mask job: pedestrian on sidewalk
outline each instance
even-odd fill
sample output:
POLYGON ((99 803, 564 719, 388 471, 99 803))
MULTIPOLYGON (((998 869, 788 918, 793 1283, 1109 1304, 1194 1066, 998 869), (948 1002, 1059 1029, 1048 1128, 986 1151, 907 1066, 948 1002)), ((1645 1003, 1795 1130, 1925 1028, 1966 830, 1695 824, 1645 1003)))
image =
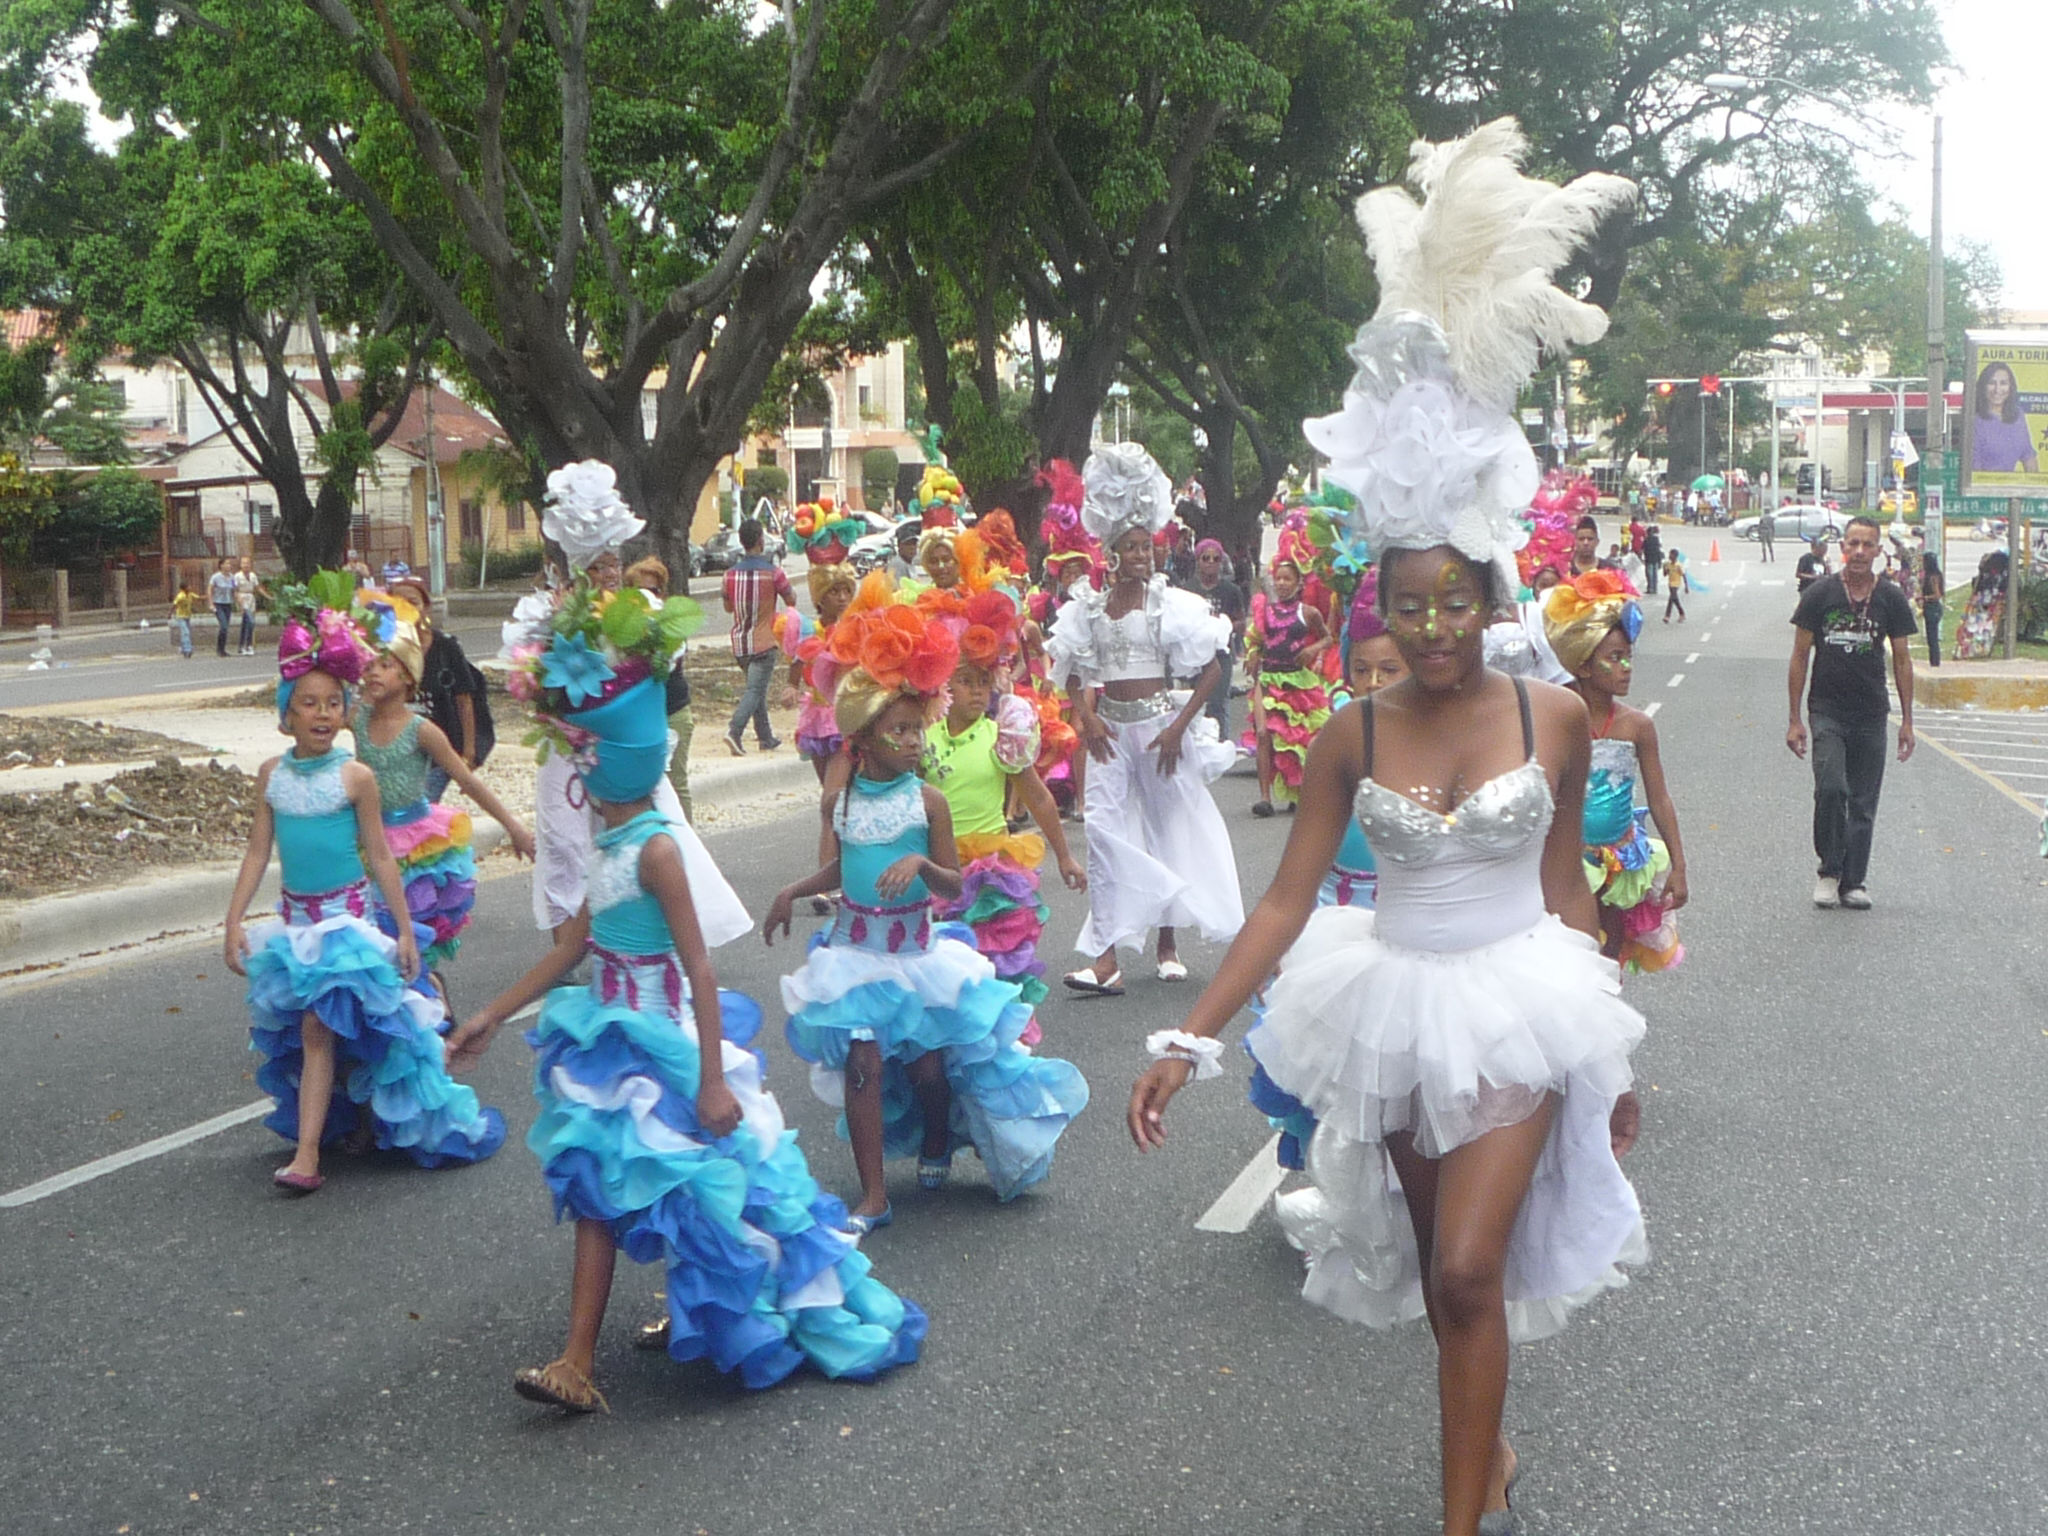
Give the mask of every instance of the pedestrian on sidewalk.
POLYGON ((1674 611, 1682 624, 1686 617, 1681 595, 1690 591, 1690 584, 1681 552, 1674 547, 1666 558, 1663 570, 1663 575, 1667 591, 1667 604, 1663 622, 1668 624, 1674 611))
POLYGON ((172 624, 177 637, 182 657, 189 660, 193 655, 192 618, 197 601, 196 595, 191 592, 187 580, 181 576, 172 604, 172 624))
POLYGON ((724 610, 732 617, 730 640, 733 657, 745 676, 742 692, 724 737, 732 756, 743 756, 747 750, 741 736, 750 719, 753 723, 758 749, 771 752, 782 743, 774 734, 766 703, 779 652, 774 627, 778 601, 795 611, 797 605, 790 582, 778 564, 763 552, 763 526, 751 517, 739 524, 740 558, 724 576, 722 594, 724 610))
POLYGON ((1922 557, 1921 606, 1930 666, 1941 666, 1941 626, 1945 611, 1943 576, 1939 561, 1933 553, 1925 553, 1922 557))
POLYGON ((1757 531, 1761 562, 1774 563, 1775 513, 1773 509, 1767 506, 1760 513, 1757 524, 1757 531))
POLYGON ((242 556, 239 569, 234 576, 234 601, 240 624, 240 655, 251 656, 255 655, 254 634, 258 596, 266 590, 255 572, 251 557, 242 556))
POLYGON ((218 623, 217 655, 224 658, 228 655, 227 645, 236 597, 236 582, 229 558, 221 558, 208 584, 208 595, 218 623))
POLYGON ((1884 770, 1889 710, 1882 649, 1888 642, 1901 713, 1896 749, 1899 762, 1908 761, 1914 749, 1913 670, 1908 641, 1918 627, 1910 605, 1895 585, 1878 581, 1873 569, 1883 534, 1874 518, 1851 517, 1842 536, 1843 570, 1816 578, 1801 596, 1792 621, 1796 628, 1788 680, 1790 721, 1785 742, 1797 757, 1808 756, 1809 728, 1801 719, 1802 697, 1810 720, 1814 790, 1813 837, 1820 868, 1812 899, 1817 907, 1868 910, 1872 904, 1865 885, 1884 770))
POLYGON ((1653 522, 1646 527, 1643 552, 1643 561, 1645 581, 1644 588, 1645 596, 1656 596, 1658 575, 1664 558, 1664 549, 1659 525, 1653 522))

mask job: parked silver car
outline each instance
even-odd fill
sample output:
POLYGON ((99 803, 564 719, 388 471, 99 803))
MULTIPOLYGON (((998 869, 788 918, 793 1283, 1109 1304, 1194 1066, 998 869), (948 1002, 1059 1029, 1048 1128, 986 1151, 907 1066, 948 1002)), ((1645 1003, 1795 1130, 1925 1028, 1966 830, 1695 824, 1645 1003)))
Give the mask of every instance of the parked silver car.
MULTIPOLYGON (((1806 543, 1824 535, 1832 542, 1839 539, 1847 523, 1855 514, 1817 505, 1787 504, 1775 512, 1774 541, 1806 543)), ((1734 537, 1753 542, 1757 541, 1760 517, 1746 517, 1735 522, 1730 530, 1734 537)))

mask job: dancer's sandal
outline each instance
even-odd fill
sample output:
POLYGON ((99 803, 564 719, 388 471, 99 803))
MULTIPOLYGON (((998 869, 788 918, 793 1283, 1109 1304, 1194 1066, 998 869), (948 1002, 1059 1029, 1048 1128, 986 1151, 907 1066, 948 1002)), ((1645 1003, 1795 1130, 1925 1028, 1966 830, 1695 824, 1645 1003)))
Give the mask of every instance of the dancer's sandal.
POLYGON ((273 1174, 273 1184, 284 1194, 294 1197, 302 1197, 314 1193, 324 1185, 324 1176, 316 1173, 297 1173, 287 1166, 277 1169, 273 1174))
POLYGON ((1518 1454, 1504 1482, 1503 1493, 1507 1500, 1507 1508, 1500 1511, 1483 1513, 1478 1526, 1479 1536, 1518 1536, 1521 1526, 1512 1504, 1512 1493, 1523 1468, 1518 1454))
POLYGON ((874 1215, 850 1213, 842 1230, 859 1242, 873 1231, 893 1224, 893 1207, 886 1203, 883 1211, 874 1215))
POLYGON ((919 1157, 916 1174, 918 1186, 921 1190, 932 1192, 940 1191, 947 1182, 951 1171, 952 1161, 950 1153, 941 1158, 919 1157))
POLYGON ((561 1357, 542 1367, 521 1369, 514 1377, 514 1391, 524 1399, 561 1408, 570 1413, 583 1414, 599 1411, 609 1414, 611 1410, 603 1393, 582 1373, 561 1357))
POLYGON ((1252 804, 1251 813, 1255 818, 1264 819, 1273 817, 1275 813, 1275 808, 1272 802, 1266 799, 1262 799, 1252 804))
POLYGON ((1112 997, 1125 995, 1120 970, 1114 972, 1106 979, 1099 979, 1093 969, 1086 967, 1063 976, 1063 983, 1067 988, 1086 995, 1112 997))
POLYGON ((633 1348, 645 1351, 660 1351, 666 1349, 670 1338, 670 1318, 666 1314, 657 1320, 641 1325, 636 1331, 633 1341, 633 1348))
POLYGON ((1175 983, 1186 981, 1189 973, 1186 966, 1176 959, 1162 959, 1157 962, 1156 973, 1157 979, 1162 982, 1175 983))

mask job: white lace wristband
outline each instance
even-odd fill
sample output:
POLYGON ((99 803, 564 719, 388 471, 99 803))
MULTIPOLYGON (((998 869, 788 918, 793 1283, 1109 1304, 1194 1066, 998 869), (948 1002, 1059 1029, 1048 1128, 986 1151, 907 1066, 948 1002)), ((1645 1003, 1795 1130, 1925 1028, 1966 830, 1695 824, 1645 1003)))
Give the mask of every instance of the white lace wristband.
POLYGON ((1183 1030, 1164 1030, 1149 1035, 1145 1043, 1148 1054, 1155 1060, 1177 1060, 1189 1063, 1193 1067, 1192 1081, 1222 1076, 1221 1058, 1224 1044, 1218 1039, 1197 1037, 1183 1030))

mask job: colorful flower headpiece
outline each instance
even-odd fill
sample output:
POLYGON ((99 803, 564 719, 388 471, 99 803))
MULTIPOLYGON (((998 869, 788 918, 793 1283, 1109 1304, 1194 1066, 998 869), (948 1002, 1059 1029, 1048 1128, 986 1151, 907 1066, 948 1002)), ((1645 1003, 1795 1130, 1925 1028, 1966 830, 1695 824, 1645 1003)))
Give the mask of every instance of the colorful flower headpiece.
POLYGON ((1378 605, 1377 568, 1369 567, 1363 572, 1351 602, 1346 629, 1347 658, 1349 645, 1388 633, 1388 627, 1378 605))
POLYGON ((1085 491, 1081 475, 1069 461, 1055 458, 1040 469, 1033 483, 1046 490, 1049 499, 1040 519, 1040 531, 1049 548, 1045 563, 1050 570, 1079 561, 1098 571, 1102 565, 1100 544, 1082 525, 1081 512, 1085 491))
POLYGON ((833 498, 821 497, 817 502, 800 504, 796 509, 793 525, 786 537, 786 546, 791 553, 802 552, 814 566, 839 564, 845 560, 854 542, 866 533, 865 521, 836 505, 833 498))
POLYGON ((416 688, 423 680, 424 654, 423 615, 409 599, 368 586, 357 589, 351 612, 368 644, 377 652, 390 655, 402 665, 416 688))
POLYGON ((1544 632, 1560 664, 1575 676, 1584 670, 1597 646, 1611 630, 1619 627, 1632 644, 1639 636, 1643 622, 1640 608, 1620 575, 1604 570, 1579 575, 1552 588, 1543 605, 1544 632))
POLYGON ((544 631, 530 622, 511 647, 508 692, 535 704, 541 721, 542 759, 553 749, 574 750, 587 744, 588 722, 575 719, 648 680, 664 681, 678 651, 702 622, 702 611, 692 599, 676 594, 658 605, 639 587, 607 592, 581 577, 559 596, 544 631))
POLYGON ((1027 551, 1016 531, 1014 520, 1006 509, 996 507, 981 518, 972 530, 986 550, 987 562, 992 570, 999 568, 1011 578, 1020 581, 1028 577, 1029 563, 1027 551))
POLYGON ((1571 568, 1575 525, 1578 517, 1592 510, 1597 501, 1597 487, 1590 479, 1553 469, 1542 482, 1523 521, 1529 539, 1515 557, 1522 584, 1533 588, 1537 572, 1546 567, 1563 577, 1571 568))
POLYGON ((278 645, 279 682, 275 702, 282 725, 296 681, 317 670, 337 679, 347 688, 358 684, 373 655, 351 611, 355 594, 354 579, 345 572, 319 571, 301 588, 287 588, 284 597, 286 613, 278 645))
POLYGON ((1316 549, 1309 535, 1309 519, 1306 511, 1298 506, 1287 514, 1279 531, 1274 558, 1275 563, 1285 561, 1293 564, 1302 575, 1306 576, 1314 569, 1316 549))
POLYGON ((871 723, 894 698, 911 697, 924 701, 928 719, 943 711, 942 694, 960 659, 960 643, 952 625, 934 621, 921 608, 892 601, 885 577, 876 572, 866 580, 852 605, 831 630, 823 649, 837 675, 834 691, 834 716, 842 735, 850 738, 871 723))

